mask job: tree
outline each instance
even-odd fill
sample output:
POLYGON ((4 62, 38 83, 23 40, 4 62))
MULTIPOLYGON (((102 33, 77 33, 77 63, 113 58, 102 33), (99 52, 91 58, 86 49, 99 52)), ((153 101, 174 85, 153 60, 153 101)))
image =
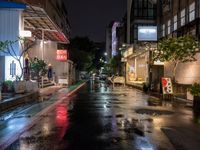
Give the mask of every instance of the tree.
POLYGON ((34 74, 35 76, 36 74, 37 78, 37 79, 39 83, 39 78, 40 76, 44 76, 47 72, 47 63, 46 65, 45 61, 35 57, 31 62, 30 64, 30 68, 31 70, 34 74))
POLYGON ((109 73, 110 74, 115 74, 113 75, 118 74, 120 73, 119 69, 120 65, 119 63, 120 63, 119 57, 120 58, 118 55, 113 57, 112 57, 109 62, 106 66, 107 70, 109 73))
POLYGON ((19 64, 19 65, 21 69, 21 75, 17 78, 20 80, 22 79, 23 75, 23 62, 21 62, 22 57, 30 50, 30 48, 34 46, 35 44, 35 42, 33 42, 24 38, 19 38, 18 40, 14 41, 7 40, 5 41, 0 41, 0 52, 4 53, 4 54, 12 56, 19 64), (19 42, 22 49, 19 54, 17 54, 13 46, 13 45, 18 42, 19 42))
POLYGON ((173 80, 175 81, 176 70, 179 63, 191 62, 196 61, 195 55, 199 52, 200 52, 199 42, 198 41, 195 37, 188 35, 184 36, 183 36, 176 38, 174 37, 166 38, 162 40, 158 43, 158 48, 155 52, 154 50, 153 59, 154 61, 157 60, 165 62, 166 60, 167 62, 169 61, 173 62, 174 66, 173 67, 172 74, 173 72, 173 80))
POLYGON ((94 43, 91 41, 90 41, 88 37, 76 37, 72 39, 71 38, 71 42, 69 47, 70 53, 70 59, 77 64, 77 69, 80 70, 84 70, 89 72, 89 71, 93 70, 93 62, 92 64, 94 57, 95 52, 94 43))

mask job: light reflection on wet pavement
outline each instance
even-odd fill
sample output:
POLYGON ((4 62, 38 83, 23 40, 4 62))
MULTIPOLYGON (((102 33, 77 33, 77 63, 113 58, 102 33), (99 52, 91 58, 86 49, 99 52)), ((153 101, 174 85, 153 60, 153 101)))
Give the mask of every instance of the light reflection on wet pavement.
MULTIPOLYGON (((187 135, 192 136, 200 132, 200 126, 192 122, 193 121, 191 108, 185 106, 185 104, 180 104, 168 102, 163 102, 151 98, 147 95, 136 89, 120 87, 111 88, 102 83, 95 84, 94 82, 90 82, 90 84, 82 89, 78 94, 64 100, 46 115, 42 116, 42 118, 39 122, 26 132, 15 142, 6 149, 12 150, 28 150, 51 149, 82 150, 162 150, 173 150, 177 149, 184 150, 190 149, 193 150, 197 150, 200 145, 199 139, 195 138, 188 144, 192 144, 195 146, 184 146, 185 138, 187 139, 187 135), (183 142, 177 143, 178 138, 182 138, 183 142), (180 137, 179 133, 182 132, 187 134, 180 137), (176 135, 173 130, 177 131, 176 135)), ((56 95, 61 98, 63 96, 56 95)))

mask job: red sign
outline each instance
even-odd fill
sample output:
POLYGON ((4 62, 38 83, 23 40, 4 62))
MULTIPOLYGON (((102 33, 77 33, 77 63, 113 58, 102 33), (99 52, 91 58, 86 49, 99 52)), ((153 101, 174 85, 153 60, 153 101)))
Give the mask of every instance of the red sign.
POLYGON ((67 58, 68 54, 67 56, 67 50, 57 50, 57 54, 56 52, 57 56, 56 54, 56 60, 61 61, 67 61, 68 57, 67 58))
POLYGON ((173 90, 172 85, 171 78, 167 78, 163 77, 162 80, 162 86, 163 94, 173 94, 173 90))

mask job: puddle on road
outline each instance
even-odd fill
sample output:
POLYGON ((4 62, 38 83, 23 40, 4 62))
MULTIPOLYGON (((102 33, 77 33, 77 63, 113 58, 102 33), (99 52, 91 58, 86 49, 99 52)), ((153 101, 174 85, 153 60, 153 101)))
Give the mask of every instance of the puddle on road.
POLYGON ((169 110, 154 109, 146 108, 142 108, 140 109, 136 109, 135 112, 139 114, 145 114, 154 116, 165 115, 170 115, 174 114, 174 112, 169 110))
POLYGON ((149 98, 147 101, 148 106, 162 106, 162 101, 161 100, 157 100, 155 99, 149 98))

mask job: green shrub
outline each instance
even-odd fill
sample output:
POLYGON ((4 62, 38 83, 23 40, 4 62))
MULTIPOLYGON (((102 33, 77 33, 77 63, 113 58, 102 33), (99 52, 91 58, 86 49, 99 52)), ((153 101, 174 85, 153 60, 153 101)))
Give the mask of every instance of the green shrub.
POLYGON ((197 96, 200 97, 200 84, 196 83, 195 83, 191 86, 190 91, 193 96, 197 96))
POLYGON ((5 81, 3 81, 2 86, 2 92, 13 92, 14 88, 13 86, 13 82, 9 80, 5 81))

